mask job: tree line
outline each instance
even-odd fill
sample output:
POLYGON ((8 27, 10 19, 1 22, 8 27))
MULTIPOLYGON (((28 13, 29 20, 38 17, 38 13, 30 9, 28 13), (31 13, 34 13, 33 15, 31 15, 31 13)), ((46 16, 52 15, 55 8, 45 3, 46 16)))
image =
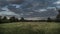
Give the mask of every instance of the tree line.
POLYGON ((21 18, 20 20, 17 18, 13 16, 8 19, 7 18, 5 15, 2 19, 2 16, 0 16, 0 23, 7 23, 18 22, 60 22, 60 10, 57 11, 59 12, 57 16, 56 15, 56 19, 54 19, 54 20, 49 17, 48 16, 47 20, 27 20, 22 17, 21 18))
POLYGON ((17 22, 21 22, 19 21, 23 22, 24 20, 24 18, 22 16, 20 20, 17 18, 13 16, 8 19, 5 15, 2 19, 2 16, 0 16, 0 23, 8 23, 17 22))

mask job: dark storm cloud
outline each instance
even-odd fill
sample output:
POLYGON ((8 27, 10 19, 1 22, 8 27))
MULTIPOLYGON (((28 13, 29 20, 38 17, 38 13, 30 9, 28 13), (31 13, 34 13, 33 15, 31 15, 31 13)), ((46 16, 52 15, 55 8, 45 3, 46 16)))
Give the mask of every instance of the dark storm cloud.
POLYGON ((55 2, 56 0, 0 0, 0 6, 10 5, 9 4, 22 4, 22 8, 30 8, 31 7, 35 8, 36 7, 36 8, 43 8, 47 6, 53 6, 52 3, 55 2), (51 5, 50 5, 51 4, 51 5))
POLYGON ((24 1, 22 0, 0 0, 0 7, 3 7, 10 4, 20 4, 24 1))
POLYGON ((25 1, 22 0, 5 0, 9 3, 14 4, 20 4, 25 1))
POLYGON ((23 5, 22 8, 28 8, 26 7, 30 8, 31 7, 35 9, 36 8, 44 8, 50 6, 54 6, 53 3, 57 0, 27 0, 21 5, 23 5))
MULTIPOLYGON (((20 4, 18 3, 21 2, 20 6, 21 5, 19 8, 20 9, 21 7, 21 10, 25 9, 26 11, 28 7, 28 9, 34 9, 38 10, 38 9, 50 7, 55 6, 57 5, 52 4, 57 0, 8 0, 9 4, 10 3, 20 4)), ((11 9, 13 9, 12 7, 11 9)), ((10 6, 9 5, 9 7, 10 7, 10 6)))
POLYGON ((23 13, 28 12, 40 9, 50 7, 55 7, 57 5, 52 4, 58 0, 6 0, 10 3, 18 5, 16 4, 19 4, 20 6, 17 10, 16 6, 9 5, 8 7, 9 9, 10 10, 19 14, 20 13, 21 13, 25 12, 23 13), (22 4, 20 4, 20 3, 21 3, 22 4))
POLYGON ((8 4, 7 1, 3 0, 0 0, 0 7, 2 7, 8 4))
MULTIPOLYGON (((34 14, 34 17, 38 16, 39 18, 40 14, 42 14, 42 13, 39 13, 40 11, 43 11, 41 9, 46 9, 47 7, 55 7, 57 5, 53 4, 54 2, 56 2, 57 0, 0 0, 0 8, 2 6, 2 7, 7 6, 8 9, 13 12, 17 13, 17 14, 21 14, 24 15, 24 17, 26 16, 25 14, 29 15, 33 17, 34 14), (33 13, 32 15, 26 13, 29 13, 30 12, 33 13), (38 13, 37 11, 39 11, 38 13), (16 7, 18 7, 16 8, 16 7)), ((46 12, 46 16, 48 12, 46 12)), ((6 9, 7 10, 7 9, 6 9)), ((45 11, 45 10, 44 10, 45 11)), ((50 12, 50 11, 49 11, 50 12)), ((44 12, 45 13, 45 12, 44 12)))

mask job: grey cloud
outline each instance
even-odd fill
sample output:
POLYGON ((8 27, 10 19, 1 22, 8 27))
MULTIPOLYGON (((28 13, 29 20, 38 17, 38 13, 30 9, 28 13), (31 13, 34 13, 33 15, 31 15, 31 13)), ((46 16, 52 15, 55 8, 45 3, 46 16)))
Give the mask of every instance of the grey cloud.
MULTIPOLYGON (((21 4, 20 5, 22 6, 17 9, 16 6, 8 6, 9 9, 17 13, 19 13, 23 12, 23 13, 32 11, 37 10, 41 8, 45 8, 49 6, 52 6, 54 5, 50 3, 52 3, 56 1, 57 0, 52 1, 54 0, 23 0, 25 1, 21 4), (51 4, 52 5, 50 5, 50 4, 51 4), (35 10, 32 10, 33 9, 35 10)), ((15 2, 17 0, 13 1, 15 2)))
POLYGON ((52 4, 50 3, 52 3, 56 1, 57 0, 0 0, 0 6, 3 6, 11 4, 22 4, 22 6, 20 7, 25 8, 31 8, 29 7, 36 8, 43 8, 49 6, 52 6, 52 4), (48 5, 50 4, 51 4, 51 5, 48 5))
MULTIPOLYGON (((48 7, 53 7, 53 6, 57 6, 53 4, 54 2, 58 0, 5 0, 5 1, 2 1, 2 0, 0 1, 0 6, 6 6, 7 5, 8 7, 7 7, 10 11, 17 13, 17 14, 21 14, 22 13, 23 17, 26 17, 26 16, 28 17, 27 15, 25 15, 26 13, 33 12, 32 15, 29 15, 29 16, 36 17, 36 16, 40 17, 40 15, 42 16, 42 15, 44 16, 44 15, 47 16, 47 14, 49 12, 51 13, 50 11, 44 12, 43 13, 35 12, 35 10, 38 10, 38 9, 44 9, 48 7), (16 8, 17 5, 21 6, 19 8, 16 8), (12 6, 13 4, 16 4, 16 6, 12 6), (24 14, 24 15, 23 14, 24 14), (46 15, 45 14, 46 14, 46 15)), ((55 14, 54 12, 51 12, 55 14)), ((52 14, 51 14, 53 16, 52 14)), ((50 14, 49 14, 50 15, 50 14)))
POLYGON ((0 0, 0 7, 2 7, 8 5, 7 1, 3 0, 0 0))
POLYGON ((22 0, 0 0, 0 7, 3 7, 7 5, 8 6, 10 4, 20 4, 24 1, 22 0))
POLYGON ((25 1, 22 0, 5 0, 9 3, 14 4, 20 4, 25 1))

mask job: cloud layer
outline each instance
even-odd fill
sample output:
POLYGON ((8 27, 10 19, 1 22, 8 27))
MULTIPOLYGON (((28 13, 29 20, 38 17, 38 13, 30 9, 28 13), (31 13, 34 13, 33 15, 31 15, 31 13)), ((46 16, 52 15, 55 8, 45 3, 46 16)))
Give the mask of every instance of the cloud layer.
MULTIPOLYGON (((14 12, 14 13, 18 14, 24 17, 30 17, 30 16, 36 17, 36 16, 39 17, 40 16, 41 17, 41 15, 44 16, 44 14, 45 14, 45 17, 46 15, 48 16, 46 13, 49 13, 50 12, 51 13, 50 11, 52 11, 53 8, 53 11, 55 11, 54 9, 55 9, 55 7, 59 7, 59 5, 60 3, 59 3, 59 0, 0 0, 0 9, 2 9, 0 10, 1 11, 1 10, 10 10, 11 12, 14 12), (45 13, 42 15, 42 13, 45 13), (50 10, 49 12, 47 11, 50 10), (4 7, 5 9, 3 9, 4 7), (43 11, 46 11, 46 12, 43 11), (38 14, 41 14, 41 15, 38 14), (7 8, 7 9, 6 9, 7 8), (42 13, 41 12, 42 12, 42 13)), ((54 13, 54 15, 56 15, 56 12, 51 12, 54 13)), ((5 12, 7 12, 5 11, 5 12)), ((50 14, 49 15, 50 15, 50 14)), ((52 16, 53 16, 53 15, 52 16)))

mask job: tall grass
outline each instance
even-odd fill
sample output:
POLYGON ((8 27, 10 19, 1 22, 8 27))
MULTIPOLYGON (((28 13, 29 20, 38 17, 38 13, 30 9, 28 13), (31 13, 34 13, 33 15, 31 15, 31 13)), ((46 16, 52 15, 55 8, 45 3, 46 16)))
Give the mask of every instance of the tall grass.
POLYGON ((51 23, 41 22, 43 23, 38 22, 34 23, 36 22, 21 22, 17 23, 12 23, 0 24, 0 34, 60 34, 60 23, 51 23))

